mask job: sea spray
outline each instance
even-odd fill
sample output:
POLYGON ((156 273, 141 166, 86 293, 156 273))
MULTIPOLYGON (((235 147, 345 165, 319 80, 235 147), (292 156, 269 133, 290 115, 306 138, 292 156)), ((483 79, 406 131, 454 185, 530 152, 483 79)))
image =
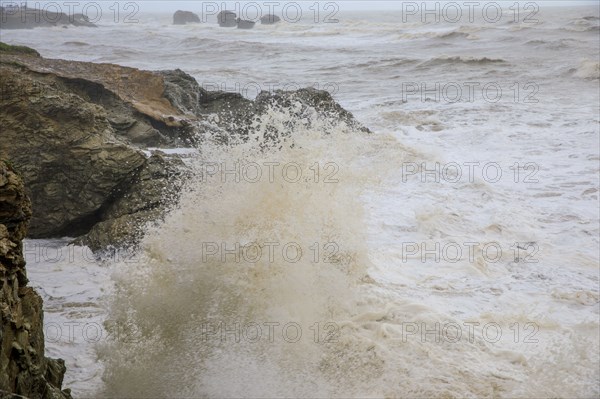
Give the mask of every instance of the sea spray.
MULTIPOLYGON (((368 134, 293 104, 288 108, 271 108, 255 121, 247 136, 223 144, 206 136, 190 164, 193 172, 180 199, 160 226, 149 226, 139 254, 139 262, 115 265, 116 292, 110 307, 110 321, 127 327, 130 337, 100 348, 99 353, 106 364, 104 396, 213 397, 465 397, 531 396, 536 392, 565 392, 559 382, 574 369, 589 370, 578 364, 583 346, 596 351, 598 344, 587 339, 584 345, 564 339, 565 329, 519 310, 481 314, 468 281, 463 279, 464 263, 435 265, 398 263, 392 251, 373 253, 367 235, 369 210, 363 206, 395 179, 398 184, 403 163, 425 159, 385 134, 368 134), (419 289, 428 283, 417 278, 427 266, 447 270, 449 284, 437 287, 433 302, 425 301, 419 289), (402 283, 378 280, 381 265, 402 269, 411 278, 402 283), (537 354, 540 343, 557 347, 562 367, 548 367, 548 360, 537 354), (449 313, 441 303, 451 296, 465 306, 449 313), (530 327, 544 329, 530 341, 530 327), (431 306, 439 296, 440 306, 431 306)), ((592 392, 593 388, 587 382, 572 385, 568 393, 592 392)), ((494 190, 490 184, 478 181, 483 190, 494 190)), ((405 182, 407 191, 416 188, 405 182)))
POLYGON ((342 324, 354 315, 360 286, 371 281, 367 274, 369 264, 360 196, 369 183, 377 181, 380 175, 364 159, 377 154, 377 142, 371 135, 354 130, 344 123, 312 112, 292 113, 299 111, 297 104, 290 109, 272 108, 254 122, 248 136, 223 145, 205 137, 191 165, 194 172, 181 198, 158 228, 150 228, 141 245, 140 263, 118 265, 116 274, 117 292, 111 307, 112 317, 138 331, 136 342, 120 342, 104 351, 107 355, 107 394, 121 396, 141 395, 186 396, 333 395, 338 387, 329 380, 330 375, 322 370, 331 359, 321 359, 329 344, 338 341, 342 324), (239 337, 248 334, 248 326, 252 326, 252 337, 239 337))

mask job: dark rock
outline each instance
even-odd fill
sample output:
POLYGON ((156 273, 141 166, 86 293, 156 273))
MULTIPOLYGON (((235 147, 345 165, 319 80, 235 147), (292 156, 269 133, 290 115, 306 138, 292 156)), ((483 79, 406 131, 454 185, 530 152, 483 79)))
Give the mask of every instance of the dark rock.
POLYGON ((367 132, 370 130, 356 120, 352 114, 340 106, 333 98, 329 92, 312 88, 305 88, 293 91, 287 91, 261 92, 254 101, 244 98, 241 94, 218 91, 208 91, 199 86, 195 79, 180 70, 159 72, 165 77, 165 97, 169 98, 171 102, 187 112, 193 113, 200 119, 212 116, 212 124, 216 125, 223 133, 222 141, 226 142, 233 138, 244 138, 252 127, 254 121, 264 115, 270 107, 275 108, 288 109, 294 105, 299 119, 314 111, 319 118, 329 120, 332 128, 342 123, 352 130, 367 132))
POLYGON ((62 26, 73 26, 96 27, 95 24, 89 21, 88 17, 82 14, 75 14, 69 15, 62 13, 57 13, 42 9, 35 9, 17 6, 15 7, 6 7, 0 9, 0 29, 29 29, 37 27, 62 26))
POLYGON ((262 16, 261 19, 260 18, 261 24, 268 24, 266 25, 274 24, 280 21, 281 20, 280 17, 277 16, 272 14, 269 14, 262 16))
POLYGON ((198 15, 193 13, 189 11, 185 11, 179 10, 174 13, 173 20, 173 24, 176 25, 184 25, 188 23, 200 23, 200 19, 198 15))
POLYGON ((269 107, 277 107, 286 109, 292 107, 292 103, 300 104, 300 108, 297 112, 299 116, 304 114, 308 109, 316 111, 319 118, 326 118, 334 124, 344 123, 351 129, 366 132, 370 132, 370 130, 357 121, 351 113, 339 105, 333 98, 329 92, 312 88, 303 88, 293 91, 287 91, 279 90, 272 92, 262 92, 256 97, 254 113, 261 114, 269 107))
POLYGON ((237 16, 235 12, 225 10, 218 13, 217 17, 217 21, 220 27, 236 27, 237 25, 237 16))
POLYGON ((197 122, 195 126, 197 134, 194 138, 196 141, 207 135, 214 139, 218 138, 223 143, 228 141, 230 132, 235 132, 240 124, 246 121, 240 117, 246 113, 241 110, 249 110, 252 102, 239 94, 217 91, 209 91, 202 88, 195 79, 181 70, 177 69, 172 71, 163 71, 157 72, 164 77, 165 83, 164 95, 173 105, 187 113, 191 113, 197 116, 202 122, 197 122), (210 118, 210 123, 205 121, 210 118))
POLYGON ((26 236, 27 225, 32 213, 31 202, 26 194, 22 179, 6 161, 0 160, 0 392, 4 398, 6 394, 22 395, 20 397, 66 399, 71 397, 68 390, 60 391, 66 369, 62 359, 52 359, 44 357, 44 347, 42 299, 27 283, 22 240, 26 236))
POLYGON ((170 100, 173 105, 185 112, 191 113, 200 118, 210 115, 217 115, 219 120, 218 126, 230 130, 235 128, 245 117, 250 110, 252 105, 252 101, 245 98, 240 93, 234 93, 218 91, 208 91, 201 87, 193 77, 180 70, 164 71, 158 72, 164 77, 165 83, 165 89, 164 96, 170 100))
POLYGON ((255 23, 255 22, 247 20, 242 20, 238 18, 237 21, 237 28, 240 29, 251 29, 254 27, 255 23))
POLYGON ((177 202, 183 179, 182 177, 186 169, 182 161, 177 157, 166 157, 157 150, 147 161, 131 182, 121 188, 117 199, 101 212, 100 217, 101 221, 95 224, 87 234, 79 238, 76 242, 90 247, 93 251, 102 250, 110 245, 125 247, 134 246, 143 236, 147 223, 156 223, 162 220, 170 204, 177 202))

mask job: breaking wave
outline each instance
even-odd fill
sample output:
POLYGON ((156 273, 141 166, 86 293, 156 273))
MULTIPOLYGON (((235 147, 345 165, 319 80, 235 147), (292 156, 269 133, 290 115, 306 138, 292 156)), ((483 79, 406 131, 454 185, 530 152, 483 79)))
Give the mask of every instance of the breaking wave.
MULTIPOLYGON (((110 305, 110 318, 136 332, 134 340, 119 340, 98 349, 106 365, 104 397, 423 397, 576 396, 593 392, 594 370, 580 363, 582 351, 597 350, 599 344, 584 338, 565 341, 563 328, 542 317, 534 319, 548 335, 543 347, 525 355, 506 335, 502 349, 484 340, 479 326, 468 339, 466 330, 448 340, 407 339, 407 323, 412 326, 465 326, 465 320, 423 304, 408 286, 381 282, 372 277, 371 253, 366 236, 366 212, 361 197, 386 181, 388 172, 400 170, 402 162, 414 160, 414 152, 387 135, 360 132, 343 123, 322 118, 310 110, 298 117, 299 105, 292 103, 288 109, 272 109, 255 121, 247 139, 224 145, 205 138, 191 164, 193 175, 180 199, 161 226, 148 228, 138 263, 117 264, 114 273, 116 289, 110 305), (583 379, 566 387, 561 382, 576 370, 583 379), (534 355, 551 351, 559 360, 550 367, 548 358, 534 355), (294 172, 283 174, 284 165, 293 165, 294 172), (272 175, 266 165, 277 165, 272 175), (237 174, 236 167, 252 172, 237 174)), ((482 315, 479 321, 496 321, 505 325, 515 321, 529 322, 532 318, 516 309, 500 315, 482 315)))
POLYGON ((309 116, 290 127, 291 111, 273 110, 256 122, 249 140, 225 146, 205 141, 192 165, 194 173, 178 206, 172 210, 161 226, 148 232, 142 244, 141 262, 134 265, 120 265, 116 274, 117 296, 111 307, 114 318, 140 332, 140 340, 135 343, 118 343, 119 347, 106 349, 107 373, 107 396, 258 396, 265 395, 304 396, 333 394, 356 376, 332 367, 337 356, 363 358, 359 364, 347 365, 362 374, 369 373, 369 367, 381 367, 383 361, 375 359, 372 345, 366 342, 345 343, 338 347, 328 343, 327 333, 333 333, 355 315, 361 286, 368 285, 367 269, 369 264, 365 242, 360 195, 366 186, 378 179, 361 158, 377 154, 377 141, 346 126, 309 116), (265 329, 265 323, 295 323, 302 330, 302 339, 291 344, 279 336, 273 344, 264 335, 255 342, 207 341, 204 326, 233 328, 236 323, 255 323, 265 329), (232 168, 243 165, 297 165, 305 177, 294 183, 287 181, 293 178, 274 168, 273 182, 264 174, 260 181, 225 179, 221 175, 207 181, 207 164, 232 168), (216 243, 220 251, 237 248, 234 255, 207 257, 208 243, 216 243), (168 364, 169 373, 156 367, 157 363, 168 364), (319 333, 309 330, 316 323, 322 329, 319 333), (298 251, 281 251, 287 245, 298 251), (291 130, 291 135, 284 137, 280 134, 291 130))
POLYGON ((471 65, 508 64, 504 59, 497 59, 485 57, 458 56, 440 56, 431 59, 423 63, 421 66, 428 66, 451 65, 461 65, 459 64, 471 65))
POLYGON ((600 63, 596 61, 590 60, 583 60, 580 65, 575 71, 574 76, 585 79, 600 79, 600 63))

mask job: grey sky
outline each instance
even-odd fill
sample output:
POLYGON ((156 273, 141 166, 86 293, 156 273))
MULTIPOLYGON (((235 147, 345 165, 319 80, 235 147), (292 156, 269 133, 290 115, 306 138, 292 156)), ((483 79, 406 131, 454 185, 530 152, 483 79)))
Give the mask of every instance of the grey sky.
MULTIPOLYGON (((138 4, 141 10, 149 12, 164 11, 170 12, 179 9, 201 12, 204 3, 213 3, 218 5, 219 9, 235 9, 236 2, 240 8, 249 3, 256 3, 262 6, 270 2, 277 3, 281 5, 293 2, 287 0, 225 1, 217 0, 213 1, 183 0, 168 1, 154 0, 144 0, 140 1, 132 1, 138 4), (221 6, 225 2, 225 7, 221 6)), ((340 10, 378 10, 401 9, 403 1, 394 0, 384 1, 378 0, 374 1, 356 0, 345 0, 341 1, 333 1, 338 5, 340 10)), ((573 1, 553 0, 532 1, 541 7, 557 6, 599 5, 598 0, 577 0, 573 1)), ((28 0, 29 7, 37 8, 36 4, 43 6, 49 3, 54 3, 60 5, 70 2, 84 4, 92 1, 57 0, 53 1, 43 0, 28 0)), ((295 1, 307 7, 317 2, 322 6, 331 1, 328 0, 311 0, 307 1, 297 0, 295 1)), ((514 0, 505 1, 497 0, 495 2, 507 7, 517 2, 522 6, 531 1, 527 0, 522 1, 514 0)), ((439 0, 435 1, 427 1, 427 3, 455 3, 462 4, 467 1, 474 1, 472 0, 439 0)), ((117 1, 113 0, 96 0, 97 3, 102 3, 103 7, 107 7, 117 1)), ((21 4, 25 0, 16 0, 12 1, 0 0, 0 4, 7 4, 14 3, 21 4)), ((479 0, 480 5, 491 2, 486 0, 479 0)), ((421 4, 423 0, 411 1, 414 3, 421 4)), ((124 4, 129 1, 118 1, 120 4, 124 4)), ((268 5, 262 8, 267 9, 268 5)))
MULTIPOLYGON (((403 1, 395 0, 384 1, 380 0, 375 1, 355 0, 345 0, 341 1, 333 1, 339 5, 340 10, 344 10, 401 9, 403 1)), ((202 2, 207 3, 207 1, 186 0, 166 1, 156 1, 143 1, 144 9, 151 10, 168 10, 186 9, 202 10, 202 2)), ((544 1, 535 1, 540 7, 545 6, 562 6, 589 5, 598 4, 598 1, 591 0, 589 1, 572 1, 546 0, 544 1)), ((245 4, 254 2, 261 5, 270 1, 282 4, 292 2, 285 0, 259 0, 255 1, 214 1, 212 3, 232 5, 226 7, 234 9, 233 4, 238 2, 242 7, 245 4)), ((307 1, 295 1, 298 3, 304 3, 307 7, 317 2, 323 5, 330 0, 309 0, 307 1)), ((508 7, 516 2, 522 5, 531 1, 518 1, 514 0, 504 1, 495 1, 501 5, 505 4, 508 7)), ((456 1, 450 0, 427 1, 430 3, 444 3, 455 2, 459 4, 472 0, 460 0, 456 1)), ((422 0, 412 1, 421 5, 422 0)), ((492 1, 480 0, 481 4, 492 1)))

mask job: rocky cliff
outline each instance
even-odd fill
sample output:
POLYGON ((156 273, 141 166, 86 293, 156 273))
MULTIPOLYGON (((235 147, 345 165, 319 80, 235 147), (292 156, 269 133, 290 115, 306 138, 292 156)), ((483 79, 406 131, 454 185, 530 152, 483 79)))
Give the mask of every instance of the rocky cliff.
POLYGON ((62 382, 65 371, 65 363, 60 359, 51 359, 44 357, 44 345, 42 299, 27 283, 22 241, 26 234, 28 223, 32 213, 30 200, 26 194, 22 180, 5 161, 0 160, 0 329, 0 397, 11 396, 7 393, 13 393, 31 398, 70 398, 69 390, 61 391, 62 382))
POLYGON ((0 157, 12 160, 21 173, 33 205, 29 236, 35 238, 71 236, 96 251, 110 245, 123 246, 137 241, 146 222, 160 220, 169 204, 175 202, 187 172, 184 163, 178 158, 147 148, 194 147, 206 136, 221 138, 224 143, 233 137, 244 139, 254 122, 272 106, 294 109, 290 117, 309 121, 315 114, 335 118, 345 125, 366 130, 325 91, 303 89, 291 92, 263 92, 253 101, 235 93, 208 91, 200 87, 194 78, 179 70, 151 72, 116 65, 48 59, 42 57, 33 49, 0 44, 0 157))
POLYGON ((34 54, 16 52, 8 50, 0 58, 0 157, 11 159, 21 172, 33 203, 33 214, 29 235, 34 238, 84 235, 102 221, 102 228, 83 241, 95 250, 109 244, 116 244, 124 237, 133 237, 133 231, 138 227, 142 212, 147 215, 157 206, 177 172, 171 165, 179 165, 178 160, 165 159, 158 154, 150 158, 141 150, 149 146, 189 146, 188 127, 184 126, 194 115, 185 115, 178 110, 163 96, 164 86, 162 77, 153 73, 106 64, 72 63, 61 60, 47 60, 34 54), (144 198, 131 203, 119 212, 113 208, 136 189, 144 193, 144 198), (162 165, 165 173, 156 173, 158 162, 162 165), (152 181, 147 178, 150 173, 152 181))

